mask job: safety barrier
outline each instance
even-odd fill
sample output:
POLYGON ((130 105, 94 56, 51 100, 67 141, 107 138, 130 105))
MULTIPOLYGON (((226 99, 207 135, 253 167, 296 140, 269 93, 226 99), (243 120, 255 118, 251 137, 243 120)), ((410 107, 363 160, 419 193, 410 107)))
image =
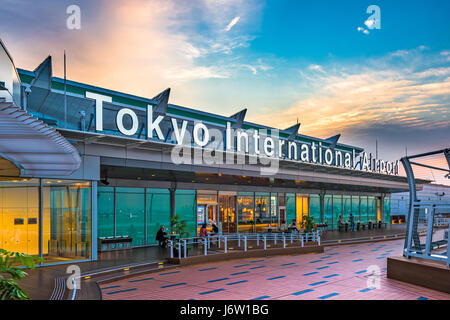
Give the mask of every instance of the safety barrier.
POLYGON ((210 249, 212 244, 216 246, 214 252, 217 255, 217 249, 223 249, 223 253, 228 253, 230 242, 237 242, 237 247, 241 248, 245 252, 252 248, 248 244, 255 241, 257 248, 261 244, 264 250, 270 247, 270 243, 277 245, 277 243, 282 243, 284 249, 288 245, 298 242, 299 246, 304 247, 305 243, 310 242, 317 242, 320 246, 320 234, 317 232, 303 233, 291 233, 287 234, 267 233, 249 233, 227 234, 209 235, 206 237, 196 237, 184 238, 174 241, 169 240, 168 245, 170 249, 170 257, 174 259, 174 247, 178 251, 176 255, 180 258, 188 256, 188 247, 201 244, 203 247, 203 255, 207 255, 212 253, 210 249))

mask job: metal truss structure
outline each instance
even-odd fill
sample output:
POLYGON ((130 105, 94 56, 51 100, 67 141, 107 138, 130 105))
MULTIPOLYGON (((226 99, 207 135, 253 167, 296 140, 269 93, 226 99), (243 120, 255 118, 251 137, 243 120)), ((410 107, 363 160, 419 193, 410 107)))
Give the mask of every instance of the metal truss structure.
POLYGON ((417 196, 415 180, 412 165, 419 166, 435 170, 446 172, 446 177, 450 179, 450 148, 425 153, 403 157, 401 161, 406 173, 409 186, 410 198, 410 204, 407 219, 407 226, 404 249, 404 256, 407 258, 414 257, 438 261, 444 261, 449 268, 450 264, 450 247, 449 243, 450 225, 445 226, 446 230, 434 223, 443 216, 450 216, 450 202, 436 201, 424 201, 418 200, 417 196), (448 168, 442 168, 416 162, 417 159, 433 155, 441 155, 445 156, 448 168), (425 242, 423 243, 418 231, 419 219, 420 212, 425 212, 426 220, 426 231, 425 242))

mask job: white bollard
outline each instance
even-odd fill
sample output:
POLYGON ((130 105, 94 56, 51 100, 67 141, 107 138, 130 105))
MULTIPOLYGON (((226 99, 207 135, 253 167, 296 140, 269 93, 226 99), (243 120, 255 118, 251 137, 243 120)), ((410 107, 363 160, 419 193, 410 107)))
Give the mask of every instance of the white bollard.
POLYGON ((264 250, 266 250, 266 237, 264 234, 263 238, 264 242, 264 250))
POLYGON ((284 234, 283 237, 283 248, 286 248, 286 238, 284 234))
POLYGON ((218 239, 218 248, 221 248, 221 235, 219 235, 217 239, 218 239))
POLYGON ((275 246, 277 243, 277 235, 275 232, 274 241, 275 246))
POLYGON ((244 250, 246 253, 247 249, 247 236, 244 236, 244 250))
POLYGON ((257 234, 257 246, 259 246, 259 234, 257 234))
POLYGON ((238 247, 242 246, 241 245, 240 242, 241 244, 240 239, 240 234, 238 234, 238 247))
POLYGON ((181 241, 179 241, 178 254, 178 258, 181 259, 181 247, 182 249, 181 241))
POLYGON ((188 257, 187 256, 187 249, 186 240, 183 240, 184 250, 184 258, 188 257))
POLYGON ((291 245, 293 242, 293 235, 291 232, 290 239, 291 245))
POLYGON ((301 235, 301 247, 304 247, 304 237, 305 236, 301 235))
POLYGON ((173 258, 173 242, 171 241, 169 241, 170 251, 170 258, 173 258))
POLYGON ((207 245, 207 240, 205 237, 204 242, 204 255, 207 255, 208 243, 207 245))

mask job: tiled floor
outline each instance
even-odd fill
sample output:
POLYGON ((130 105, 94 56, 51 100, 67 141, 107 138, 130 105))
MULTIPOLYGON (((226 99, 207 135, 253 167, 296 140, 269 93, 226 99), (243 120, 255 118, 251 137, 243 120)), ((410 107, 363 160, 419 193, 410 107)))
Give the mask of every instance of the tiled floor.
POLYGON ((450 300, 450 295, 440 292, 392 280, 386 278, 386 257, 390 255, 399 256, 403 245, 403 240, 353 245, 326 247, 325 253, 237 260, 178 268, 174 271, 148 274, 107 284, 101 287, 104 300, 124 299, 145 299, 168 300, 172 299, 189 300, 213 299, 224 300, 276 299, 288 300, 303 299, 357 299, 361 300, 392 299, 397 300, 414 299, 441 299, 450 300), (379 270, 380 277, 372 275, 379 270))

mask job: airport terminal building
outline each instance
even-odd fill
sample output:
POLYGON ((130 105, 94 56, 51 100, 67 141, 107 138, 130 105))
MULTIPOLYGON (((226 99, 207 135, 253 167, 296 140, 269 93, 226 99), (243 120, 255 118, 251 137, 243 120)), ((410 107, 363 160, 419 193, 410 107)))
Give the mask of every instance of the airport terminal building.
MULTIPOLYGON (((276 129, 245 121, 245 109, 230 116, 213 114, 169 103, 170 89, 150 99, 53 77, 51 58, 47 58, 33 71, 16 69, 6 48, 1 43, 0 73, 0 248, 43 256, 46 264, 97 259, 98 239, 106 237, 130 236, 133 247, 154 245, 156 232, 162 224, 170 229, 171 217, 176 215, 186 223, 189 236, 196 236, 201 224, 216 221, 222 233, 267 232, 268 228, 277 229, 283 220, 288 224, 295 219, 299 226, 306 215, 312 217, 315 223, 326 223, 329 229, 337 228, 339 216, 347 220, 351 213, 357 222, 382 221, 390 223, 390 194, 409 190, 406 178, 398 175, 399 162, 376 159, 362 148, 339 143, 339 135, 326 139, 315 138, 299 134, 299 123, 287 129, 276 129)), ((418 180, 418 187, 429 182, 418 180)))

